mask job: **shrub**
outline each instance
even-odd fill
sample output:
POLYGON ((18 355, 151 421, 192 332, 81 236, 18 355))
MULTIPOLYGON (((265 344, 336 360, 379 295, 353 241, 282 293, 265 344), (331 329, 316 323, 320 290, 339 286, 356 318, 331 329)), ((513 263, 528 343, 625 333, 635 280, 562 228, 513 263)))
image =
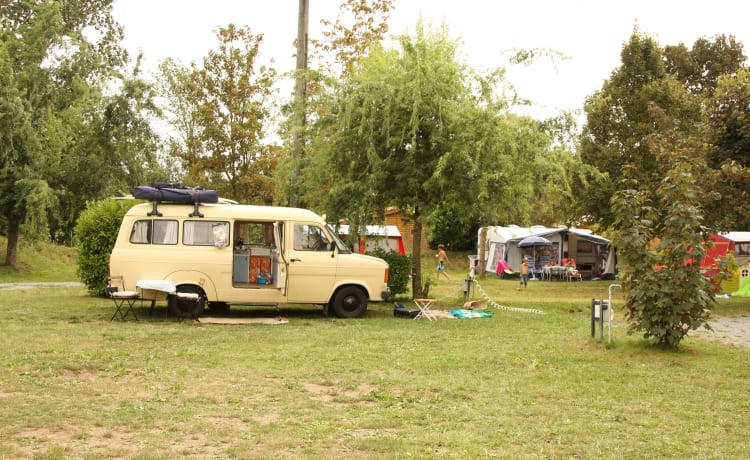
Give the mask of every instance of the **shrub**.
POLYGON ((91 295, 104 295, 107 286, 108 268, 108 259, 112 250, 123 218, 128 209, 135 204, 131 201, 109 199, 101 201, 87 203, 87 209, 82 212, 76 225, 75 232, 77 244, 77 275, 91 295))
POLYGON ((657 157, 667 172, 653 195, 651 190, 633 188, 620 190, 612 199, 616 233, 614 241, 617 246, 623 284, 628 293, 626 304, 626 318, 630 323, 628 333, 642 333, 644 338, 663 347, 676 349, 689 331, 706 325, 714 299, 710 281, 701 274, 700 263, 706 253, 707 232, 702 224, 703 218, 698 183, 700 172, 691 159, 680 154, 680 150, 657 157))
POLYGON ((381 248, 378 248, 366 254, 383 259, 389 264, 389 276, 388 285, 393 296, 408 292, 409 278, 412 271, 412 265, 409 257, 401 254, 393 250, 387 251, 381 248))

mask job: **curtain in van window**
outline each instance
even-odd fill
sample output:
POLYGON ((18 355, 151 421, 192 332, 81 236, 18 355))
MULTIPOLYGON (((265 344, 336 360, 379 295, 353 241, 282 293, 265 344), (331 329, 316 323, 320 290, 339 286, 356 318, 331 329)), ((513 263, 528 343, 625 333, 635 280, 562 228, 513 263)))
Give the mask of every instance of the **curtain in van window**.
POLYGON ((188 245, 193 245, 195 237, 194 226, 189 221, 185 221, 183 227, 183 244, 188 245))
POLYGON ((209 245, 226 246, 229 239, 229 222, 203 221, 185 221, 183 227, 183 243, 186 245, 209 245))
POLYGON ((177 244, 178 226, 178 221, 154 221, 154 233, 153 244, 177 244))
POLYGON ((131 233, 130 240, 131 243, 140 244, 147 244, 151 242, 149 237, 151 225, 151 220, 139 220, 134 223, 131 233))

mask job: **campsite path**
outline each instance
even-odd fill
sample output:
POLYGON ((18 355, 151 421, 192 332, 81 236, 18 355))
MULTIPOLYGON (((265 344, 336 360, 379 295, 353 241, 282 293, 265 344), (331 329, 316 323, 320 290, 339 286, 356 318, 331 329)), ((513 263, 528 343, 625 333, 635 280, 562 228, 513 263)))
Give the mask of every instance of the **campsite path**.
POLYGON ((750 350, 750 315, 743 315, 731 317, 716 317, 709 320, 709 324, 715 330, 709 331, 705 329, 701 329, 690 331, 689 336, 698 337, 722 342, 722 343, 745 348, 750 350))
POLYGON ((7 290, 19 290, 40 288, 49 287, 74 287, 83 285, 79 282, 18 282, 14 283, 0 283, 0 291, 7 290))

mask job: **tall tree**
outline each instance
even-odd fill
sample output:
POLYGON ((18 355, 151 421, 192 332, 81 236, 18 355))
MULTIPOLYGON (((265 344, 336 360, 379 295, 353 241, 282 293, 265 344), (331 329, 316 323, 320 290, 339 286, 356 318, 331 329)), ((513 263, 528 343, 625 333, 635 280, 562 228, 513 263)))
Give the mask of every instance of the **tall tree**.
POLYGON ((274 197, 274 171, 277 153, 275 147, 269 145, 266 138, 276 72, 272 67, 257 65, 263 35, 253 35, 248 27, 238 27, 231 24, 217 30, 218 50, 210 52, 203 60, 202 69, 193 63, 189 72, 185 72, 174 66, 162 67, 173 73, 167 75, 172 97, 185 100, 178 105, 184 116, 175 127, 186 142, 182 143, 174 139, 171 144, 174 152, 182 161, 188 172, 188 180, 195 184, 210 184, 223 195, 247 203, 271 204, 274 197))
MULTIPOLYGON (((497 160, 505 145, 509 151, 515 150, 520 161, 533 161, 534 151, 525 151, 497 134, 502 121, 500 111, 507 106, 490 95, 492 85, 487 80, 483 91, 476 91, 471 73, 457 60, 456 43, 449 36, 446 28, 426 29, 420 21, 413 36, 399 36, 399 48, 374 50, 338 88, 324 117, 318 125, 323 135, 315 148, 329 159, 327 170, 332 173, 327 208, 336 217, 346 217, 356 225, 369 222, 373 215, 382 215, 387 206, 395 206, 414 224, 412 257, 415 275, 412 279, 412 291, 415 296, 425 295, 429 288, 421 270, 422 227, 436 210, 460 200, 473 210, 476 205, 474 198, 482 186, 490 183, 523 185, 523 180, 514 181, 512 173, 505 176, 498 171, 505 162, 497 160)), ((523 120, 510 118, 505 126, 524 125, 523 120)), ((533 135, 528 142, 534 144, 533 135)))
POLYGON ((690 331, 706 326, 713 298, 710 280, 701 273, 700 261, 706 254, 707 229, 704 225, 700 197, 705 163, 695 158, 695 140, 687 138, 675 131, 666 130, 650 138, 663 178, 652 190, 647 189, 630 175, 639 165, 627 165, 622 185, 613 198, 615 236, 613 242, 618 249, 622 281, 627 293, 625 308, 629 334, 639 333, 654 344, 669 348, 677 348, 682 340, 690 331))
POLYGON ((13 141, 4 145, 0 158, 1 184, 0 209, 4 217, 8 235, 6 263, 14 267, 17 262, 17 243, 23 224, 25 234, 47 234, 47 210, 52 208, 58 197, 51 185, 50 177, 67 156, 76 154, 69 148, 80 134, 76 129, 80 125, 73 122, 95 105, 101 92, 99 87, 125 60, 125 54, 118 43, 122 36, 121 28, 115 23, 111 15, 112 0, 90 0, 71 2, 49 0, 24 2, 6 0, 0 2, 0 40, 6 57, 0 59, 5 82, 2 101, 12 109, 5 121, 16 119, 5 136, 13 141))
POLYGON ((583 208, 586 214, 600 221, 606 226, 612 223, 614 216, 609 201, 619 187, 619 180, 626 165, 639 165, 632 173, 636 181, 646 189, 655 190, 662 176, 657 165, 653 144, 648 141, 651 135, 665 129, 677 129, 686 134, 695 133, 702 119, 700 100, 690 97, 684 87, 673 77, 666 72, 661 48, 654 39, 635 31, 621 53, 622 64, 593 96, 588 98, 584 108, 587 119, 581 138, 581 157, 584 163, 591 165, 608 176, 606 180, 587 188, 584 193, 583 208))
POLYGON ((719 79, 716 90, 708 105, 707 141, 709 146, 708 165, 712 174, 705 174, 708 192, 704 194, 708 220, 718 229, 726 231, 733 230, 745 230, 750 227, 750 208, 747 204, 750 200, 750 70, 739 70, 734 75, 728 74, 719 79))
POLYGON ((698 38, 690 50, 682 43, 672 46, 665 46, 664 51, 666 70, 684 84, 688 91, 693 94, 710 96, 716 88, 719 79, 722 75, 734 74, 742 67, 746 60, 742 43, 737 41, 734 36, 716 35, 712 41, 706 38, 698 38))
POLYGON ((157 157, 157 152, 160 148, 160 139, 153 127, 153 121, 161 114, 155 103, 156 93, 153 84, 145 80, 140 72, 140 55, 129 73, 117 73, 111 80, 115 89, 108 94, 102 95, 97 91, 93 91, 87 96, 90 100, 83 109, 76 107, 58 111, 58 117, 65 119, 65 130, 77 133, 64 148, 59 162, 49 169, 48 183, 56 192, 57 204, 50 213, 50 234, 57 242, 72 244, 74 228, 79 215, 86 207, 86 202, 118 195, 136 186, 164 179, 166 174, 157 157))

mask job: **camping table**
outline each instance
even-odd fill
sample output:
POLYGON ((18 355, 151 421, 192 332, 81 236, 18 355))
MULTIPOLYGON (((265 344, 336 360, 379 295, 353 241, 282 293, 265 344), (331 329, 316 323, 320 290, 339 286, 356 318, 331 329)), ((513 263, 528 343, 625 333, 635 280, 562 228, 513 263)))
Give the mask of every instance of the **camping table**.
POLYGON ((419 299, 414 299, 415 304, 417 305, 420 311, 415 317, 415 320, 423 317, 428 319, 430 321, 436 319, 434 314, 431 310, 432 305, 436 302, 436 299, 431 299, 421 298, 419 299))
POLYGON ((165 280, 138 280, 136 283, 136 287, 139 291, 141 299, 151 300, 150 313, 151 315, 155 307, 156 296, 154 295, 149 298, 144 297, 143 292, 145 290, 158 291, 166 293, 168 295, 176 293, 176 286, 173 281, 165 280))
POLYGON ((554 276, 562 280, 566 275, 569 267, 563 266, 544 266, 542 269, 542 279, 549 279, 551 280, 554 276))

